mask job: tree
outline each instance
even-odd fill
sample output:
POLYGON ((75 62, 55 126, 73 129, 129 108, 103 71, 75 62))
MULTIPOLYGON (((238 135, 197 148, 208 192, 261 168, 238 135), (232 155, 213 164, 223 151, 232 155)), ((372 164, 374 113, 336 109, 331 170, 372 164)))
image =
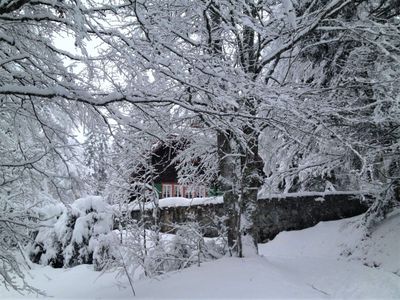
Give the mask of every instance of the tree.
POLYGON ((107 133, 97 132, 90 132, 85 143, 85 150, 84 154, 85 158, 85 164, 89 169, 87 176, 89 181, 92 182, 91 186, 95 187, 91 194, 100 195, 104 190, 107 184, 109 177, 108 170, 110 169, 109 146, 109 135, 106 128, 102 129, 107 133))
POLYGON ((162 1, 135 1, 121 10, 119 15, 131 21, 119 31, 103 28, 97 31, 107 36, 106 42, 110 45, 108 56, 116 57, 119 70, 133 86, 127 85, 120 89, 128 102, 133 102, 140 96, 144 103, 134 105, 143 110, 148 108, 149 103, 167 105, 171 111, 176 105, 198 116, 206 126, 217 131, 220 174, 220 186, 224 190, 230 230, 229 239, 233 252, 243 256, 243 247, 256 249, 256 230, 255 226, 257 194, 261 184, 259 150, 259 137, 263 129, 278 132, 290 140, 297 140, 301 131, 298 124, 304 124, 312 129, 305 132, 311 139, 315 134, 315 123, 309 116, 310 103, 300 96, 311 86, 299 86, 284 79, 280 82, 276 72, 284 66, 291 54, 325 22, 335 17, 349 5, 351 1, 304 2, 304 8, 297 16, 292 1, 228 1, 195 2, 182 0, 178 2, 162 1), (143 74, 151 74, 151 78, 143 79, 143 74), (243 236, 246 241, 242 243, 243 236))
MULTIPOLYGON (((296 145, 289 150, 295 154, 296 166, 291 166, 293 178, 298 179, 300 170, 302 179, 307 176, 305 170, 308 164, 312 166, 308 171, 328 177, 336 188, 355 189, 363 189, 374 195, 376 200, 366 215, 366 223, 374 224, 396 205, 395 193, 397 176, 393 172, 398 159, 398 153, 395 149, 398 138, 398 126, 396 122, 396 98, 397 92, 392 83, 398 76, 394 70, 398 63, 398 53, 394 50, 399 43, 398 33, 398 17, 400 12, 394 1, 357 1, 336 12, 333 18, 322 22, 314 32, 293 49, 293 54, 284 74, 286 82, 292 84, 300 91, 298 112, 308 115, 310 130, 315 133, 310 142, 296 145), (317 138, 324 135, 329 136, 330 140, 317 138), (298 71, 302 69, 308 69, 306 73, 298 71)), ((305 9, 300 4, 296 9, 301 12, 305 9)), ((324 4, 316 2, 317 7, 324 4)))
MULTIPOLYGON (((206 135, 216 137, 216 148, 201 147, 195 137, 191 149, 200 149, 206 154, 218 153, 219 183, 223 191, 229 226, 229 244, 233 253, 240 256, 256 253, 257 229, 255 223, 258 192, 262 183, 262 156, 273 163, 263 167, 271 184, 286 182, 282 188, 288 192, 296 184, 309 188, 316 177, 338 177, 339 170, 354 182, 342 185, 362 188, 365 183, 378 186, 381 194, 368 214, 377 218, 384 216, 398 195, 398 89, 394 83, 398 79, 399 11, 395 1, 362 0, 306 1, 274 0, 200 1, 127 1, 98 3, 60 0, 51 3, 38 1, 8 0, 0 3, 0 75, 1 153, 0 163, 3 180, 0 185, 5 225, 15 218, 8 200, 13 191, 23 190, 22 202, 29 197, 40 200, 43 193, 67 199, 77 184, 73 133, 77 124, 83 121, 90 127, 101 123, 114 138, 115 146, 129 158, 128 150, 145 148, 157 140, 167 140, 170 133, 197 134, 189 125, 193 119, 200 120, 206 135), (75 37, 75 51, 60 50, 55 44, 56 32, 75 37), (85 46, 90 38, 101 47, 89 55, 85 46), (144 136, 144 144, 135 145, 144 136), (266 154, 266 149, 277 149, 266 154)), ((130 193, 130 164, 121 162, 114 171, 125 176, 125 195, 130 193)), ((185 151, 180 157, 183 167, 189 166, 191 151, 185 151)), ((13 232, 8 234, 3 248, 8 249, 13 232)), ((30 224, 21 223, 21 233, 30 224)), ((26 210, 25 204, 18 204, 18 209, 26 210)), ((7 273, 2 276, 9 282, 7 273)))
POLYGON ((7 0, 0 3, 0 196, 0 278, 3 284, 20 291, 25 289, 36 291, 25 282, 22 267, 15 257, 29 239, 29 230, 36 228, 39 220, 34 208, 56 200, 68 202, 78 196, 83 185, 79 178, 79 169, 80 163, 77 157, 78 142, 75 137, 75 130, 82 121, 83 115, 89 120, 95 110, 91 107, 78 103, 72 94, 81 95, 87 87, 84 77, 85 56, 57 48, 55 41, 58 33, 75 36, 77 48, 84 53, 83 40, 85 36, 82 7, 74 1, 59 1, 49 2, 17 0, 7 0), (74 65, 79 65, 83 74, 74 71, 74 65))

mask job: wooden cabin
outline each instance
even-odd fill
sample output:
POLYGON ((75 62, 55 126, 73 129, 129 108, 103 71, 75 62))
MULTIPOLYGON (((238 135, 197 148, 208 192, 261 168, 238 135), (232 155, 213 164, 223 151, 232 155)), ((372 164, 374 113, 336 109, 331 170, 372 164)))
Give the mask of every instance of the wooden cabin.
POLYGON ((177 139, 171 141, 169 144, 160 142, 153 147, 151 158, 151 163, 155 170, 156 176, 154 179, 155 186, 159 194, 159 198, 174 197, 178 197, 193 198, 214 196, 218 194, 216 190, 207 186, 199 184, 200 185, 185 186, 178 184, 178 172, 176 162, 174 162, 179 152, 180 151, 184 150, 187 145, 187 141, 183 139, 177 139))

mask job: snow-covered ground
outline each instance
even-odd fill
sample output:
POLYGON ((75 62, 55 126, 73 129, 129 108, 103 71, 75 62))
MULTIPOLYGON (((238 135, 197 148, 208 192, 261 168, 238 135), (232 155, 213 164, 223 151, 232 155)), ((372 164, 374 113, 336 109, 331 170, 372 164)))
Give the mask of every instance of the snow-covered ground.
MULTIPOLYGON (((134 282, 137 298, 168 298, 172 299, 207 298, 319 298, 351 298, 387 298, 400 299, 400 210, 398 210, 373 232, 370 239, 354 245, 361 237, 361 232, 355 225, 358 217, 339 221, 323 222, 309 229, 281 233, 271 242, 260 245, 261 256, 242 259, 228 257, 172 273, 153 279, 142 279, 134 282), (350 254, 349 249, 355 249, 350 254)), ((106 299, 133 298, 126 278, 115 279, 115 273, 108 273, 101 275, 97 272, 92 271, 92 266, 84 265, 69 269, 56 269, 34 265, 30 282, 56 299, 68 298, 79 299, 106 299)), ((14 292, 10 292, 0 285, 0 299, 22 297, 14 292)), ((27 298, 32 298, 36 295, 28 295, 27 298)))

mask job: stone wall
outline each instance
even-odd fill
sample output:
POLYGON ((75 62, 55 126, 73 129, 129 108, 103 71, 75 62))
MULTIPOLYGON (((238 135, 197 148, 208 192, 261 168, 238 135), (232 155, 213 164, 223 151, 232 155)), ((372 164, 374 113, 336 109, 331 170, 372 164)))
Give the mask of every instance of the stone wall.
MULTIPOLYGON (((275 237, 278 233, 282 231, 303 229, 315 225, 321 221, 335 220, 359 215, 367 210, 368 205, 362 196, 346 193, 341 194, 309 195, 301 195, 281 197, 276 197, 265 199, 259 199, 259 204, 258 225, 260 229, 259 234, 259 242, 265 242, 275 237)), ((183 207, 165 207, 160 210, 160 216, 161 230, 164 232, 173 232, 174 228, 173 224, 181 224, 186 222, 195 220, 205 226, 205 236, 216 236, 220 227, 224 214, 223 203, 218 204, 198 205, 183 207)), ((140 211, 133 211, 131 216, 135 219, 140 219, 140 211)), ((153 222, 150 210, 147 216, 148 222, 153 222)))
POLYGON ((297 230, 313 226, 322 221, 336 220, 355 216, 363 213, 368 209, 368 205, 361 195, 345 194, 330 194, 332 195, 318 196, 307 195, 309 196, 262 199, 259 202, 259 224, 260 230, 259 234, 260 242, 264 242, 275 237, 280 231, 297 230))

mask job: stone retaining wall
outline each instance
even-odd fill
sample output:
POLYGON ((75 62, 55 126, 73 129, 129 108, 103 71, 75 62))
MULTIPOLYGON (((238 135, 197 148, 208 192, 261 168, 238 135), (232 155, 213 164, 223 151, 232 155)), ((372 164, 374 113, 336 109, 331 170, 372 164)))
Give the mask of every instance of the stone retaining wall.
MULTIPOLYGON (((258 219, 259 233, 259 242, 265 242, 275 237, 278 233, 282 231, 303 229, 315 225, 321 221, 335 220, 359 215, 367 210, 368 206, 362 196, 351 194, 334 194, 322 195, 319 194, 315 195, 306 195, 296 196, 276 197, 265 199, 259 199, 258 219)), ((183 207, 165 207, 160 210, 160 218, 161 230, 164 232, 173 232, 174 228, 173 224, 181 224, 189 221, 194 220, 205 226, 205 235, 211 237, 216 236, 220 227, 224 214, 223 203, 218 204, 198 205, 183 207)), ((132 211, 132 217, 138 220, 140 217, 140 211, 132 211)), ((154 222, 150 210, 146 215, 150 223, 154 222)))

